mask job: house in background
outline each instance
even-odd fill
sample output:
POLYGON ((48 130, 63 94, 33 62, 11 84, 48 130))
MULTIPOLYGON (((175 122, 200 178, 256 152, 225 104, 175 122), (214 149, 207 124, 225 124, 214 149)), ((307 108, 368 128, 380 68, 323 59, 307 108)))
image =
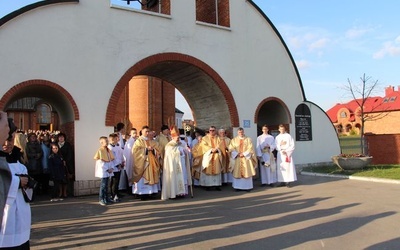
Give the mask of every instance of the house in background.
MULTIPOLYGON (((400 118, 400 86, 397 87, 397 91, 392 85, 385 88, 385 97, 371 97, 366 100, 364 107, 364 112, 368 118, 364 125, 364 133, 381 134, 396 134, 400 133, 400 128, 399 124, 400 118)), ((337 131, 338 135, 360 134, 361 129, 360 108, 358 104, 361 102, 361 98, 356 100, 352 100, 347 103, 337 104, 331 108, 326 112, 337 131)))

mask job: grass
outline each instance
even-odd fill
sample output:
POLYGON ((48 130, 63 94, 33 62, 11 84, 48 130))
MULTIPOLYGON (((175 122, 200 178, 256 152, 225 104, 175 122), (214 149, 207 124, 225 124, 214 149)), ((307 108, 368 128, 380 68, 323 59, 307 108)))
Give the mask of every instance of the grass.
MULTIPOLYGON (((332 165, 322 166, 305 167, 302 171, 315 173, 330 174, 353 176, 368 177, 389 179, 400 180, 400 165, 370 165, 361 170, 355 170, 351 171, 347 170, 344 170, 333 164, 332 165)), ((360 136, 342 136, 338 138, 340 143, 342 153, 347 154, 361 153, 360 140, 360 136)))
POLYGON ((354 171, 343 170, 335 165, 331 165, 327 166, 320 166, 306 167, 301 171, 309 172, 327 174, 334 174, 352 176, 368 177, 379 178, 389 179, 400 180, 400 165, 370 165, 366 167, 361 170, 352 170, 354 171))

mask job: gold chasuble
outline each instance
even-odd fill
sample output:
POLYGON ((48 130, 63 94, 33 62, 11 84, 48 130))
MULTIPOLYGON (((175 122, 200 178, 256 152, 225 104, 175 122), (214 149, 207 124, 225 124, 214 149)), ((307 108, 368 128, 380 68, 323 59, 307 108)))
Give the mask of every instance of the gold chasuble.
POLYGON ((160 133, 156 140, 159 145, 160 149, 161 158, 164 159, 165 153, 165 147, 168 143, 171 140, 168 137, 161 133, 160 133))
POLYGON ((192 170, 192 177, 198 180, 199 180, 200 176, 201 166, 203 159, 203 155, 204 153, 202 149, 201 143, 197 143, 192 149, 191 152, 193 157, 192 170))
POLYGON ((255 175, 255 168, 257 161, 256 155, 254 151, 253 145, 250 138, 246 137, 240 138, 241 137, 236 137, 230 141, 229 150, 231 152, 233 157, 236 155, 236 157, 234 160, 233 177, 237 179, 242 178, 247 178, 251 177, 255 175), (239 155, 242 154, 242 156, 239 155))
POLYGON ((230 160, 230 154, 228 148, 230 143, 230 139, 226 137, 222 138, 221 136, 220 138, 220 145, 222 165, 222 173, 228 173, 228 171, 230 160))
POLYGON ((152 140, 147 140, 147 138, 141 136, 136 140, 132 149, 133 154, 134 158, 133 177, 133 182, 137 183, 143 176, 145 184, 153 185, 159 183, 160 175, 160 164, 159 159, 160 152, 158 143, 152 140), (150 145, 154 150, 147 150, 150 145))
POLYGON ((202 150, 204 154, 203 157, 209 157, 208 167, 203 165, 204 170, 202 171, 207 175, 216 175, 221 174, 222 166, 222 160, 221 149, 219 148, 220 144, 220 138, 217 136, 212 137, 209 135, 207 135, 202 138, 201 146, 202 144, 202 150), (215 148, 219 149, 213 153, 210 151, 214 148, 215 148))

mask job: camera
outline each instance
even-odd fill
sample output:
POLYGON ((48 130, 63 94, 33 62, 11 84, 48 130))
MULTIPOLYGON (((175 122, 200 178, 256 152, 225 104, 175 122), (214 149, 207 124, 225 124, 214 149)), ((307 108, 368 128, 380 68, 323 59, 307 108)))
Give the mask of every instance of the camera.
POLYGON ((23 177, 27 177, 28 179, 27 188, 36 189, 36 188, 38 184, 39 183, 30 176, 26 174, 14 174, 17 176, 23 177))

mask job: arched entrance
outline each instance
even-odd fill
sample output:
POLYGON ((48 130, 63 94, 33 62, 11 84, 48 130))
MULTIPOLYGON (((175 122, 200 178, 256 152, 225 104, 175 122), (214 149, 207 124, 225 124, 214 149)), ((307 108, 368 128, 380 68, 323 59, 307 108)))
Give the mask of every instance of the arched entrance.
POLYGON ((270 132, 274 135, 278 134, 278 128, 279 124, 285 124, 288 131, 290 126, 288 126, 291 122, 291 117, 289 109, 281 99, 273 97, 268 97, 261 102, 258 106, 255 113, 254 122, 257 123, 257 133, 259 136, 262 132, 261 129, 264 124, 268 124, 270 132))
POLYGON ((170 83, 182 93, 192 110, 197 127, 205 128, 211 125, 228 128, 238 127, 239 123, 238 113, 234 99, 227 85, 224 81, 210 66, 195 58, 187 55, 176 53, 155 54, 140 61, 130 68, 121 78, 114 89, 109 102, 106 115, 106 126, 113 126, 115 123, 115 115, 117 112, 117 105, 119 97, 121 96, 125 87, 134 76, 141 75, 145 75, 159 78, 170 83))
MULTIPOLYGON (((65 132, 68 136, 68 140, 74 145, 74 121, 79 119, 79 112, 76 103, 72 97, 64 88, 57 84, 49 81, 36 79, 22 82, 9 89, 0 100, 0 109, 5 110, 9 105, 18 100, 25 98, 35 98, 40 100, 38 103, 37 107, 44 109, 48 108, 56 111, 59 118, 59 127, 53 128, 65 132)), ((44 121, 48 122, 48 117, 42 117, 38 116, 36 125, 44 121)), ((44 115, 46 110, 43 110, 35 114, 44 115)), ((41 129, 36 127, 31 129, 41 129)), ((48 124, 47 122, 42 124, 48 124)))

